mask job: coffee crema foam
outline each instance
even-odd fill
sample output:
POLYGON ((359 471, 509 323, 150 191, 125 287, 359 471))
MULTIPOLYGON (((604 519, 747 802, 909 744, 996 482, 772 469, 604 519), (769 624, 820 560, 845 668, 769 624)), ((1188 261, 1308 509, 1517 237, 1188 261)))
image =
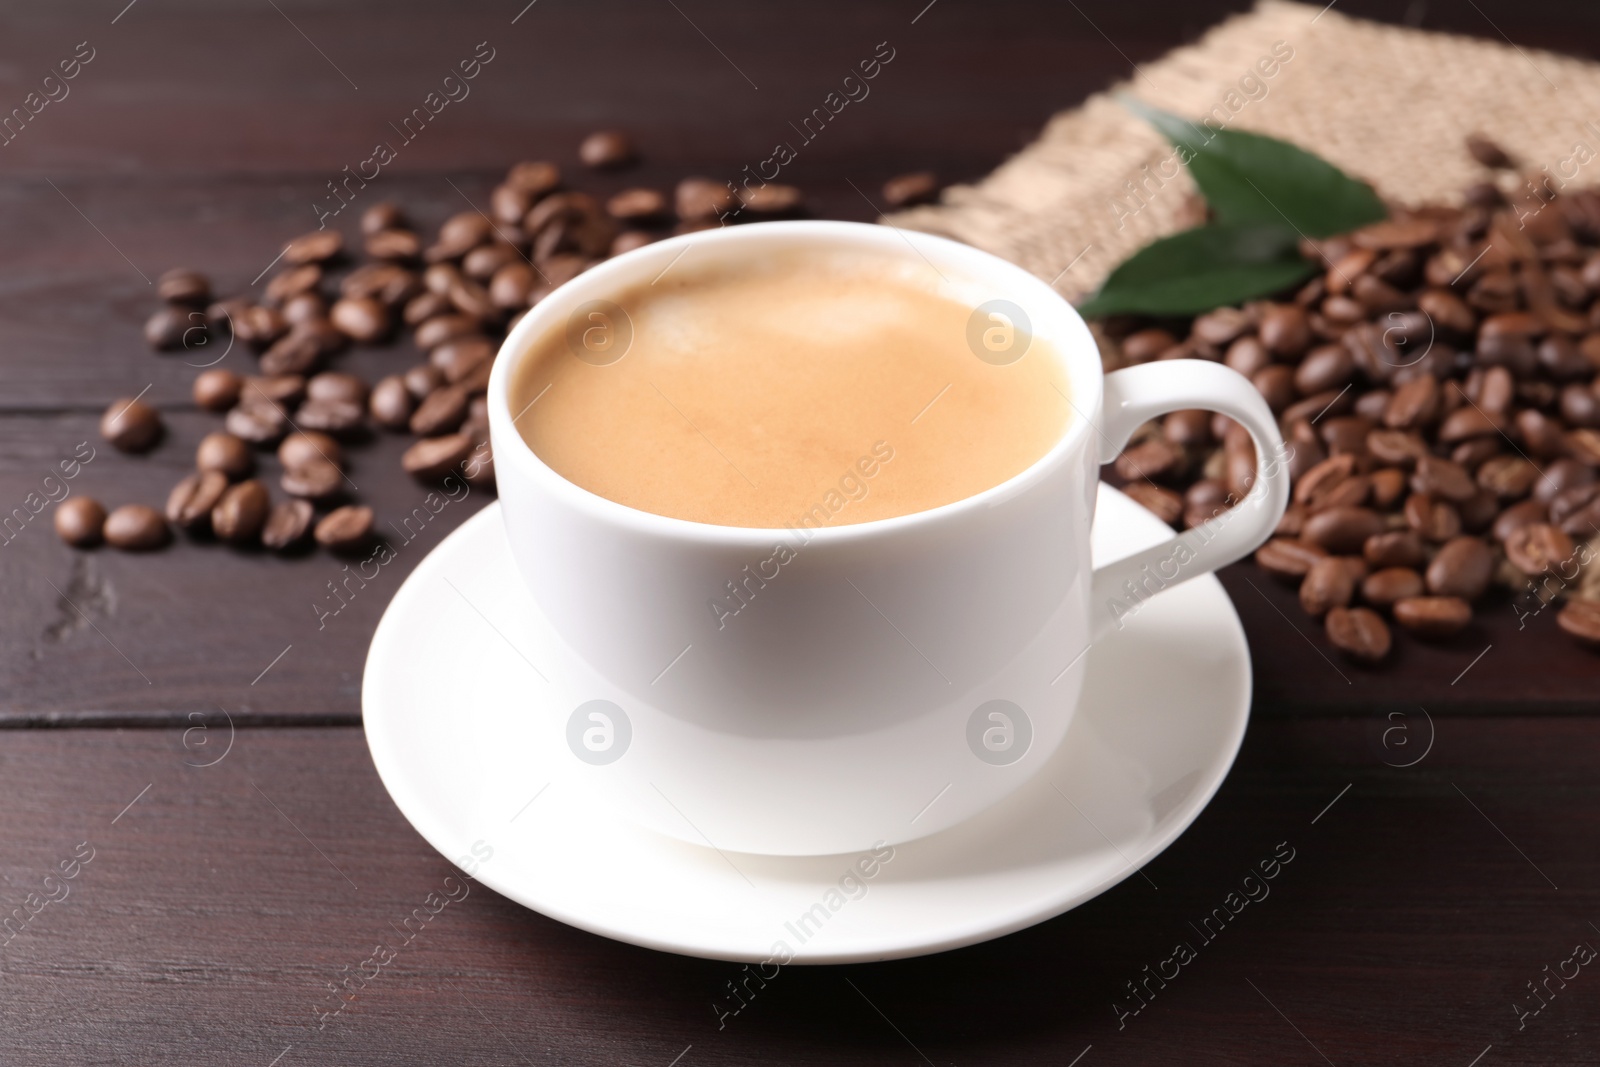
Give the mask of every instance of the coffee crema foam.
POLYGON ((956 299, 929 264, 886 255, 793 249, 696 268, 692 246, 661 278, 613 292, 609 308, 582 305, 572 321, 537 338, 521 354, 508 391, 517 428, 534 453, 558 474, 597 495, 646 512, 710 524, 750 528, 817 527, 860 523, 932 509, 988 490, 1030 467, 1060 440, 1073 414, 1064 362, 1048 343, 985 317, 974 330, 974 302, 956 299), (984 342, 1018 345, 1022 357, 1006 363, 978 356, 984 342))

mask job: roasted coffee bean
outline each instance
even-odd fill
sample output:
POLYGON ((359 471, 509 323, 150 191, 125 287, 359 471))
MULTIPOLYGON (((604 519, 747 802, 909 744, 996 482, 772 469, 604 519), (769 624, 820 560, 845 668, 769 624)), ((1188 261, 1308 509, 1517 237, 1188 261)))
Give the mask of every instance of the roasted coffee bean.
POLYGON ((341 296, 349 299, 375 298, 387 305, 399 305, 409 300, 422 290, 421 280, 416 273, 397 264, 388 262, 366 264, 353 271, 342 280, 339 287, 341 296))
POLYGON ((363 213, 360 224, 361 232, 365 235, 369 235, 403 226, 405 222, 404 216, 399 206, 391 202, 380 202, 370 207, 363 213))
POLYGON ((197 271, 180 268, 175 268, 162 274, 157 283, 158 296, 165 301, 190 307, 207 305, 211 298, 211 286, 206 276, 197 271))
POLYGON ((335 230, 324 229, 304 234, 288 242, 282 255, 282 262, 292 267, 309 263, 320 263, 335 258, 343 249, 343 235, 335 230))
POLYGON ((1368 435, 1365 442, 1367 450, 1382 463, 1408 467, 1430 452, 1427 443, 1417 434, 1394 430, 1373 430, 1368 435))
POLYGON ((304 542, 312 527, 314 513, 312 505, 306 500, 294 499, 280 502, 273 507, 261 531, 261 539, 264 546, 275 551, 286 551, 304 542))
POLYGON ((446 295, 430 292, 422 292, 407 302, 402 313, 402 320, 407 326, 416 327, 437 316, 453 313, 453 308, 446 295))
POLYGON ((1295 372, 1289 367, 1278 363, 1265 367, 1252 376, 1251 381, 1273 412, 1281 412, 1296 400, 1298 395, 1295 384, 1295 372))
POLYGON ((1371 423, 1357 415, 1331 417, 1321 421, 1320 433, 1330 455, 1350 454, 1359 457, 1365 455, 1367 438, 1372 431, 1371 423))
POLYGON ((1573 382, 1566 385, 1559 392, 1560 415, 1570 424, 1581 427, 1600 427, 1600 399, 1588 385, 1573 382))
POLYGON ((338 466, 323 459, 313 459, 286 469, 281 477, 280 486, 286 494, 318 502, 326 502, 342 495, 347 484, 338 466))
POLYGON ((234 337, 256 347, 268 346, 286 333, 291 325, 278 309, 265 306, 248 306, 232 317, 234 337))
POLYGON ((1592 429, 1579 429, 1566 434, 1564 438, 1565 447, 1572 458, 1589 467, 1600 467, 1600 432, 1592 429))
POLYGON ((1451 461, 1474 473, 1486 461, 1503 453, 1500 437, 1479 437, 1458 444, 1449 452, 1451 461))
POLYGON ((1287 579, 1302 579, 1317 561, 1329 557, 1329 551, 1310 541, 1287 538, 1276 538, 1265 543, 1255 553, 1255 560, 1262 568, 1275 577, 1287 579))
POLYGON ((457 469, 470 455, 474 446, 474 439, 463 433, 454 433, 438 437, 425 438, 416 442, 402 455, 402 467, 409 474, 422 480, 437 480, 457 469))
POLYGON ((523 191, 536 198, 545 195, 558 187, 561 182, 560 170, 554 163, 540 161, 518 163, 511 168, 506 177, 506 184, 523 191))
POLYGON ((97 544, 101 541, 107 516, 105 509, 97 500, 82 496, 74 496, 63 501, 55 510, 53 520, 55 531, 62 541, 75 547, 87 547, 97 544))
POLYGON ((148 551, 164 547, 170 539, 170 531, 160 512, 145 504, 126 504, 115 509, 106 517, 102 526, 102 534, 105 541, 114 547, 130 551, 148 551))
POLYGON ((1549 507, 1550 522, 1564 526, 1570 517, 1584 513, 1591 504, 1600 499, 1600 484, 1590 483, 1565 489, 1551 500, 1549 507))
POLYGON ((312 430, 303 430, 291 434, 284 438, 277 450, 278 459, 286 469, 323 461, 341 468, 344 461, 343 450, 338 441, 328 434, 312 430))
MULTIPOLYGON (((1273 537, 1298 538, 1303 531, 1304 523, 1307 513, 1306 509, 1300 504, 1290 504, 1285 510, 1274 529, 1273 537)), ((1186 527, 1199 524, 1186 522, 1186 527)))
POLYGON ((380 380, 373 388, 369 401, 368 410, 374 421, 383 428, 393 430, 407 429, 416 402, 401 376, 391 375, 380 380))
POLYGON ((1569 489, 1593 485, 1599 476, 1594 469, 1575 460, 1563 457, 1547 464, 1533 490, 1534 498, 1548 504, 1561 494, 1569 489))
POLYGON ((1382 516, 1369 508, 1346 506, 1329 508, 1311 515, 1306 521, 1303 535, 1305 539, 1335 554, 1346 555, 1360 553, 1369 537, 1384 531, 1386 525, 1382 516))
POLYGON ((1567 382, 1588 377, 1594 373, 1595 368, 1570 338, 1558 335, 1548 337, 1541 342, 1537 350, 1538 361, 1547 374, 1557 381, 1567 382))
POLYGON ((1522 501, 1507 508, 1496 518, 1492 526, 1492 536, 1503 544, 1516 530, 1528 525, 1545 522, 1548 517, 1548 507, 1540 501, 1531 499, 1522 501))
POLYGON ((237 402, 242 384, 242 379, 231 371, 220 368, 212 368, 202 372, 195 380, 192 389, 193 399, 198 406, 206 410, 216 412, 225 411, 237 402))
POLYGON ((324 372, 309 379, 306 384, 306 395, 308 399, 317 400, 342 401, 364 406, 368 395, 368 387, 365 381, 356 375, 340 372, 324 372))
POLYGON ((939 184, 935 175, 931 172, 924 171, 900 175, 892 178, 885 182, 882 188, 882 196, 886 206, 891 209, 898 209, 915 205, 932 202, 938 193, 939 184))
POLYGON ((409 428, 412 433, 424 437, 435 437, 456 430, 465 418, 468 406, 468 394, 460 385, 446 385, 432 392, 418 405, 409 422, 409 428))
POLYGON ((1196 317, 1191 327, 1191 337, 1212 345, 1228 345, 1257 326, 1257 317, 1246 310, 1228 307, 1222 307, 1196 317))
POLYGON ((426 251, 425 257, 430 263, 459 257, 493 236, 493 225, 488 218, 474 210, 457 213, 441 225, 436 243, 426 251))
POLYGON ((306 292, 295 295, 285 302, 281 311, 284 321, 291 326, 326 318, 328 313, 327 302, 321 294, 316 292, 306 292))
POLYGON ((1425 575, 1429 592, 1443 596, 1457 596, 1469 602, 1480 598, 1487 589, 1494 566, 1494 556, 1486 543, 1477 537, 1458 536, 1444 543, 1428 566, 1425 575))
POLYGON ((1439 402, 1439 391, 1438 380, 1431 374, 1422 374, 1394 388, 1389 405, 1384 417, 1384 424, 1391 429, 1414 429, 1432 422, 1436 416, 1439 402))
POLYGON ((1326 632, 1334 646, 1357 660, 1374 663, 1386 658, 1391 646, 1391 637, 1387 626, 1378 614, 1367 608, 1360 607, 1348 608, 1339 607, 1328 611, 1325 622, 1326 632))
POLYGON ((198 325, 204 333, 205 316, 190 307, 167 305, 160 308, 147 319, 144 328, 144 338, 150 347, 157 350, 171 350, 183 348, 189 331, 198 325))
POLYGON ((414 401, 418 401, 446 382, 440 370, 427 362, 410 368, 401 376, 407 390, 414 401))
POLYGON ((1443 443, 1449 444, 1489 435, 1497 435, 1503 431, 1503 421, 1477 405, 1457 409, 1444 419, 1437 432, 1438 439, 1443 443))
POLYGON ((1368 575, 1361 584, 1362 598, 1371 605, 1380 608, 1388 608, 1400 599, 1420 596, 1426 591, 1422 577, 1414 568, 1396 566, 1383 568, 1368 575))
POLYGON ((181 529, 191 529, 209 520, 210 513, 230 486, 227 476, 215 469, 198 471, 187 476, 172 490, 168 497, 165 510, 166 518, 181 529))
POLYGON ((1318 509, 1330 496, 1337 485, 1354 475, 1355 457, 1347 454, 1326 459, 1308 470, 1295 482, 1292 493, 1292 499, 1298 503, 1306 504, 1313 510, 1318 509))
POLYGON ((500 225, 508 228, 518 226, 534 202, 534 196, 525 190, 509 184, 501 184, 492 190, 490 196, 490 215, 500 225))
POLYGON ((1269 351, 1278 356, 1297 357, 1309 347, 1312 337, 1308 318, 1304 309, 1292 304, 1275 304, 1267 307, 1261 317, 1257 335, 1269 351))
POLYGON ((1532 523, 1512 530, 1503 541, 1507 560, 1525 575, 1535 577, 1573 558, 1576 546, 1572 538, 1556 526, 1545 523, 1532 523))
POLYGON ((1353 361, 1347 349, 1340 345, 1323 345, 1311 350, 1293 373, 1294 384, 1300 395, 1310 395, 1341 388, 1350 382, 1355 370, 1353 361))
POLYGON ((1425 546, 1414 530, 1392 530, 1373 535, 1363 544, 1363 559, 1372 567, 1378 569, 1397 567, 1416 568, 1425 561, 1425 546))
POLYGON ((213 532, 222 540, 237 544, 245 544, 257 539, 270 509, 270 498, 265 486, 260 481, 250 480, 235 484, 227 489, 212 510, 210 518, 213 532))
POLYGON ((1461 517, 1455 507, 1448 502, 1435 499, 1427 493, 1414 492, 1407 497, 1403 507, 1404 519, 1409 527, 1428 541, 1440 543, 1459 535, 1461 528, 1461 517))
MULTIPOLYGON (((1178 343, 1175 337, 1167 330, 1154 327, 1133 332, 1121 340, 1121 349, 1125 361, 1136 364, 1148 362, 1155 359, 1178 343)), ((1258 366, 1251 367, 1245 376, 1251 376, 1258 370, 1267 365, 1267 361, 1263 359, 1258 366)))
POLYGON ((418 347, 424 349, 431 349, 448 341, 461 337, 479 335, 479 322, 474 318, 460 313, 451 313, 437 316, 429 319, 418 326, 415 333, 414 340, 418 347))
POLYGON ((1290 425, 1298 421, 1309 421, 1329 416, 1338 417, 1349 411, 1354 402, 1349 397, 1349 390, 1319 392, 1303 399, 1285 409, 1280 417, 1282 423, 1290 425))
POLYGON ((587 166, 597 169, 613 169, 625 166, 634 161, 635 151, 631 138, 624 132, 617 130, 602 130, 591 134, 584 139, 579 148, 579 158, 587 166))
POLYGON ((107 408, 100 421, 100 432, 103 438, 121 451, 135 453, 147 451, 160 440, 164 428, 160 414, 154 407, 137 398, 123 398, 115 401, 107 408))
POLYGON ((299 324, 295 329, 272 344, 261 356, 259 365, 263 374, 271 376, 286 375, 306 375, 316 370, 323 358, 323 351, 316 337, 301 328, 305 324, 299 324))
POLYGON ((1450 290, 1436 287, 1421 293, 1418 298, 1419 309, 1441 330, 1463 335, 1475 333, 1477 326, 1477 318, 1473 310, 1450 290))
POLYGON ((365 405, 343 400, 309 399, 299 407, 295 415, 295 423, 303 430, 315 430, 331 434, 337 437, 357 434, 365 426, 365 405))
POLYGON ((446 381, 454 383, 464 380, 482 365, 495 358, 495 346, 485 337, 463 337, 438 346, 429 354, 429 363, 443 374, 446 381))
POLYGON ((470 396, 478 396, 487 392, 493 369, 493 360, 479 364, 455 384, 465 391, 470 396))
POLYGON ((607 202, 606 209, 614 217, 621 220, 633 222, 642 222, 663 217, 667 208, 667 198, 657 190, 644 188, 631 188, 612 196, 607 202))
POLYGON ((359 505, 347 505, 336 509, 321 519, 315 526, 314 535, 317 542, 335 552, 353 552, 362 549, 371 541, 374 525, 374 514, 370 507, 359 505))
POLYGON ((706 178, 686 178, 679 183, 675 192, 675 204, 677 213, 681 219, 696 221, 712 221, 721 218, 737 206, 737 200, 731 188, 725 183, 706 178))
POLYGON ((423 285, 428 292, 448 298, 450 290, 463 276, 460 268, 457 264, 449 262, 431 264, 424 272, 422 277, 423 285))
POLYGON ((1571 599, 1557 616, 1557 624, 1567 634, 1591 646, 1600 646, 1600 601, 1581 599, 1571 599))
POLYGON ((1323 615, 1333 608, 1348 606, 1354 591, 1354 582, 1351 569, 1342 558, 1330 556, 1316 561, 1311 565, 1300 587, 1299 598, 1302 608, 1308 613, 1315 616, 1323 615))
POLYGON ((227 413, 224 424, 228 432, 253 444, 260 445, 270 444, 281 438, 289 428, 288 417, 280 405, 265 400, 247 401, 242 402, 227 413))
POLYGON ((1520 456, 1497 455, 1485 461, 1477 470, 1476 479, 1479 486, 1493 493, 1502 500, 1517 500, 1527 495, 1532 489, 1539 476, 1539 470, 1534 464, 1520 456))
POLYGON ((462 262, 462 271, 469 278, 482 282, 487 282, 504 266, 513 263, 528 265, 522 254, 515 246, 504 241, 496 241, 478 247, 467 253, 462 262))
MULTIPOLYGON (((1173 525, 1178 523, 1184 512, 1184 498, 1171 490, 1143 481, 1135 481, 1127 484, 1123 490, 1128 496, 1154 514, 1164 522, 1173 525)), ((463 432, 475 438, 478 436, 474 428, 464 428, 463 432)))
POLYGON ((1180 446, 1197 446, 1210 443, 1210 413, 1199 409, 1190 409, 1173 412, 1163 419, 1163 433, 1169 441, 1180 446))
POLYGON ((447 294, 453 306, 466 315, 480 321, 487 321, 496 317, 500 310, 490 297, 486 288, 470 278, 460 277, 452 283, 447 294))
POLYGON ((1428 494, 1454 502, 1468 500, 1476 494, 1477 487, 1469 473, 1458 464, 1435 456, 1424 456, 1419 459, 1411 480, 1411 486, 1415 491, 1428 494))
POLYGON ((1224 359, 1225 365, 1247 377, 1253 377, 1257 372, 1271 363, 1271 355, 1257 337, 1252 335, 1238 338, 1228 345, 1224 359))
POLYGON ((240 403, 251 403, 270 402, 282 405, 295 405, 305 396, 305 378, 298 375, 280 375, 276 376, 253 376, 245 378, 242 385, 240 403))
POLYGON ((1397 600, 1392 608, 1395 620, 1410 632, 1425 638, 1445 638, 1460 632, 1471 622, 1472 610, 1467 600, 1456 596, 1428 596, 1416 595, 1397 600))
POLYGON ((533 265, 519 261, 507 263, 494 273, 489 283, 488 290, 489 299, 497 309, 519 309, 529 306, 532 293, 541 282, 533 265))
POLYGON ((323 276, 322 268, 315 264, 310 263, 284 271, 276 275, 268 281, 264 295, 265 303, 271 306, 280 306, 292 296, 318 288, 323 276))
POLYGON ((770 216, 791 214, 800 210, 804 203, 804 195, 798 187, 774 182, 768 182, 761 185, 740 190, 739 197, 743 207, 756 214, 770 216))
POLYGON ((365 237, 364 246, 367 255, 372 259, 402 262, 411 261, 420 257, 422 250, 421 238, 411 230, 397 229, 378 231, 365 237))
POLYGON ((377 342, 387 335, 392 325, 388 308, 374 297, 359 298, 344 298, 335 303, 329 313, 329 319, 333 326, 356 342, 369 344, 377 342))
POLYGON ((196 468, 200 471, 218 471, 231 481, 248 476, 254 470, 254 457, 251 447, 244 439, 227 432, 213 432, 205 436, 197 447, 196 456, 196 468))
POLYGON ((1397 468, 1385 468, 1375 471, 1369 478, 1371 499, 1374 505, 1385 511, 1390 510, 1402 500, 1406 493, 1407 480, 1404 472, 1397 468))

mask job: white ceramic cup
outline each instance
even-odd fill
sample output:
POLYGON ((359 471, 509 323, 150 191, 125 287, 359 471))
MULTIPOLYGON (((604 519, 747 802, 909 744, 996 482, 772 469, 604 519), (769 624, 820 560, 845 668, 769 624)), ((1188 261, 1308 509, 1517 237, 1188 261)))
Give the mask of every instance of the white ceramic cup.
POLYGON ((1008 262, 950 240, 875 225, 801 220, 693 233, 647 246, 593 267, 542 300, 510 332, 493 371, 487 395, 496 475, 510 546, 535 604, 562 640, 606 683, 599 714, 573 709, 599 759, 574 748, 573 772, 596 796, 659 832, 725 851, 783 854, 850 852, 936 833, 973 815, 1022 785, 1059 745, 1074 715, 1091 641, 1111 627, 1137 625, 1138 608, 1151 594, 1240 558, 1270 536, 1289 498, 1282 439, 1268 406, 1245 378, 1214 362, 1175 359, 1103 374, 1096 344, 1076 311, 1044 282, 1008 262), (1010 302, 997 319, 974 313, 1015 344, 1016 308, 1064 362, 1075 414, 1049 454, 1010 480, 955 503, 888 519, 805 531, 722 527, 645 513, 597 496, 559 476, 533 453, 515 428, 508 394, 514 367, 536 337, 572 330, 615 358, 616 328, 594 305, 672 269, 785 254, 788 249, 859 251, 927 268, 929 285, 977 308, 994 299, 1010 302), (1262 460, 1256 482, 1238 507, 1157 547, 1096 569, 1088 552, 1099 466, 1114 459, 1138 425, 1188 407, 1221 411, 1247 428, 1262 460), (728 594, 736 582, 749 606, 730 619, 710 605, 728 594), (605 756, 621 725, 623 752, 605 756))

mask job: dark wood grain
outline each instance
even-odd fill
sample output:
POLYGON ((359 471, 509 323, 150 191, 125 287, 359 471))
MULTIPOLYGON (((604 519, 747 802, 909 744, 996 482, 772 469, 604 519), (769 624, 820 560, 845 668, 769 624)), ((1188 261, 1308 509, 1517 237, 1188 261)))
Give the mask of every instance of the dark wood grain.
POLYGON ((1600 723, 1577 719, 1483 719, 1440 722, 1433 750, 1413 768, 1378 741, 1389 720, 1374 718, 1255 722, 1237 767, 1199 822, 1145 870, 1076 911, 993 943, 925 959, 841 968, 788 968, 720 1030, 713 1007, 738 967, 638 949, 568 928, 477 887, 440 914, 350 1005, 319 1031, 317 1012, 333 1009, 327 986, 356 968, 453 869, 414 834, 383 793, 357 729, 243 729, 217 765, 226 733, 218 722, 207 752, 177 730, 8 732, 0 749, 0 803, 7 814, 0 905, 8 912, 84 840, 95 850, 63 901, 46 907, 0 950, 0 1041, 8 1063, 202 1063, 293 1064, 604 1063, 679 1063, 912 1064, 1065 1064, 1092 1043, 1089 1064, 1322 1063, 1307 1039, 1335 1064, 1468 1063, 1492 1043, 1494 1064, 1592 1063, 1600 1047, 1600 984, 1587 969, 1519 1033, 1511 1005, 1579 942, 1600 943, 1590 922, 1600 908, 1600 789, 1591 769, 1600 723), (1294 851, 1265 898, 1248 906, 1121 1030, 1112 1005, 1136 1006, 1123 987, 1166 956, 1281 842, 1294 851))

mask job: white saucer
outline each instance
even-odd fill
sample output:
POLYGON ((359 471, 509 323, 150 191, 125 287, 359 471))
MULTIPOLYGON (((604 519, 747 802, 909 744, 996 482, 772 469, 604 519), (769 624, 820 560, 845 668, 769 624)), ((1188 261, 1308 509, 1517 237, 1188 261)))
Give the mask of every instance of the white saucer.
MULTIPOLYGON (((531 603, 511 560, 497 503, 456 530, 417 567, 386 610, 369 651, 362 690, 366 735, 380 777, 403 814, 432 846, 491 889, 552 918, 625 942, 689 955, 748 962, 844 963, 916 956, 984 941, 1056 916, 1119 883, 1173 842, 1219 787, 1242 741, 1250 700, 1250 660, 1241 625, 1219 581, 1207 575, 1162 594, 1089 652, 1083 701, 1062 747, 1022 790, 966 823, 892 849, 892 859, 874 863, 853 855, 795 858, 720 852, 671 839, 619 820, 565 777, 576 761, 549 726, 564 721, 574 706, 550 693, 582 692, 587 668, 569 656, 531 603)), ((1097 558, 1115 558, 1171 536, 1170 530, 1127 497, 1102 485, 1093 542, 1097 558)))

